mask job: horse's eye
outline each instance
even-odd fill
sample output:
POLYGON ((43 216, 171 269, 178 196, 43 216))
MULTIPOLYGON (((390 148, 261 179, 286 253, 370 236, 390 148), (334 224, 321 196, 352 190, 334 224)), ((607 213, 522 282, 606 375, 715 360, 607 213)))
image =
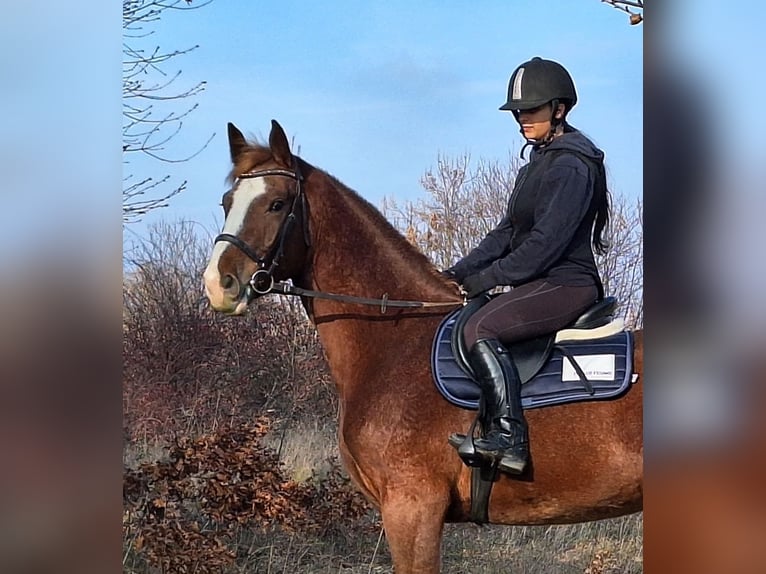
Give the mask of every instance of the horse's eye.
POLYGON ((273 212, 277 212, 281 210, 284 206, 284 202, 281 200, 276 200, 269 206, 269 211, 273 212))

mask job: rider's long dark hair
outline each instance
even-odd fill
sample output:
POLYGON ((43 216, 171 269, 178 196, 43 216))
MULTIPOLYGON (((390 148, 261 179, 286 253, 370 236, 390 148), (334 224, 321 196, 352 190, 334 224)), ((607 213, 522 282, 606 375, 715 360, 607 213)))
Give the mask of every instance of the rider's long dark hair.
POLYGON ((596 203, 596 211, 594 221, 592 244, 595 252, 600 255, 604 255, 609 247, 606 237, 610 220, 611 204, 610 194, 606 182, 606 177, 604 165, 601 163, 594 190, 594 200, 596 203))

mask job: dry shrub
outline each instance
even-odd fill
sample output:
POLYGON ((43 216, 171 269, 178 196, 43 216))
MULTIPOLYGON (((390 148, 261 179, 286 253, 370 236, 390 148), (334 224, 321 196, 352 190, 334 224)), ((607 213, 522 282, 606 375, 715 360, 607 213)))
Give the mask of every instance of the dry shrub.
POLYGON ((470 155, 465 154, 454 158, 439 155, 436 167, 428 169, 421 179, 421 184, 426 193, 426 197, 415 202, 406 202, 401 206, 392 198, 385 199, 381 210, 407 238, 424 252, 438 268, 448 267, 478 244, 481 238, 498 223, 508 202, 521 162, 519 158, 510 155, 506 162, 480 160, 472 167, 470 155))
POLYGON ((321 537, 348 526, 371 528, 373 523, 359 520, 370 514, 371 508, 359 492, 354 489, 337 467, 320 483, 312 482, 297 483, 288 478, 277 454, 261 443, 270 426, 270 421, 262 417, 250 423, 220 430, 193 440, 186 437, 176 439, 170 447, 167 460, 143 464, 136 470, 125 469, 123 486, 124 516, 123 523, 126 555, 135 563, 143 561, 166 572, 219 572, 222 566, 233 564, 237 554, 236 542, 241 528, 266 530, 276 529, 321 537))
POLYGON ((639 328, 643 326, 643 204, 640 199, 630 203, 625 197, 612 195, 612 215, 607 237, 609 249, 606 254, 597 256, 596 260, 600 271, 606 293, 615 297, 620 305, 619 311, 630 327, 639 328))
POLYGON ((283 418, 305 415, 333 417, 336 407, 325 360, 316 334, 299 303, 268 297, 253 303, 251 311, 246 317, 231 318, 218 315, 207 308, 202 294, 201 279, 212 242, 201 236, 193 224, 183 221, 172 224, 160 223, 151 228, 147 239, 136 246, 128 258, 129 269, 123 282, 123 393, 126 437, 130 443, 166 438, 181 433, 194 435, 215 430, 219 424, 244 423, 255 415, 271 409, 283 418))

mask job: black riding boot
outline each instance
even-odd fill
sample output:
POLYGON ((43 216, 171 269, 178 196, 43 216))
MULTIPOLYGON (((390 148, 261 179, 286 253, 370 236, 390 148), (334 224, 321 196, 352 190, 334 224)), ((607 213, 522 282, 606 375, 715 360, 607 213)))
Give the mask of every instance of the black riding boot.
POLYGON ((482 422, 485 432, 485 437, 474 442, 476 452, 486 457, 497 459, 499 470, 517 475, 523 472, 528 460, 528 431, 521 404, 521 382, 515 366, 508 352, 497 339, 484 339, 476 342, 470 351, 469 358, 480 385, 485 407, 485 418, 482 422))

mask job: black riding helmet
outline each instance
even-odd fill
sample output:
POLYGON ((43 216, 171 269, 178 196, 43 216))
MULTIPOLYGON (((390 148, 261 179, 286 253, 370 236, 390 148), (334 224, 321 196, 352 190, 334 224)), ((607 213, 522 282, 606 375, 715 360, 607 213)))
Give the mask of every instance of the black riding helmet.
MULTIPOLYGON (((511 111, 519 122, 520 111, 533 109, 551 102, 551 127, 547 135, 539 140, 527 139, 527 144, 521 148, 520 156, 523 157, 525 148, 530 145, 536 148, 550 143, 558 126, 563 123, 565 131, 567 127, 564 117, 556 118, 556 111, 560 103, 565 105, 566 110, 564 116, 573 108, 577 101, 577 96, 573 80, 565 68, 555 61, 534 57, 529 61, 522 64, 514 71, 509 82, 507 102, 498 109, 505 111, 511 111)), ((521 127, 520 132, 524 136, 524 131, 521 127)))
POLYGON ((557 62, 535 57, 529 61, 521 64, 514 72, 509 81, 507 102, 498 109, 505 111, 514 111, 533 109, 555 100, 565 104, 568 111, 577 103, 577 95, 573 80, 565 68, 557 62))

